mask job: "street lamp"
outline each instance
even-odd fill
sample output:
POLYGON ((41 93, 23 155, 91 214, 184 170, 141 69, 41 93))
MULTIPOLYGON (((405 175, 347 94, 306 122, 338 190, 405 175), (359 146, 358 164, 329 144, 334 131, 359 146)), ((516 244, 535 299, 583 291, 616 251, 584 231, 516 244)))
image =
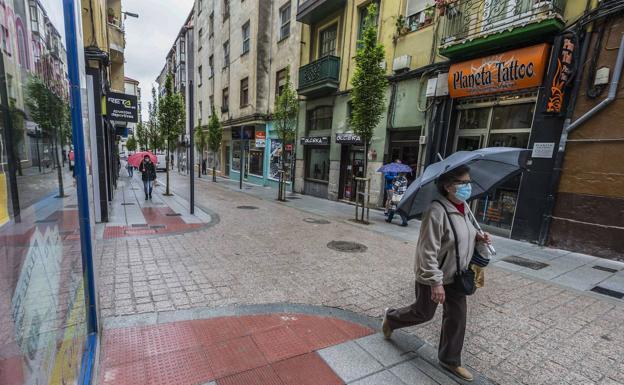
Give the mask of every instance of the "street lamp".
POLYGON ((123 11, 122 14, 124 14, 124 18, 129 17, 135 18, 139 18, 139 15, 136 13, 129 12, 123 11))

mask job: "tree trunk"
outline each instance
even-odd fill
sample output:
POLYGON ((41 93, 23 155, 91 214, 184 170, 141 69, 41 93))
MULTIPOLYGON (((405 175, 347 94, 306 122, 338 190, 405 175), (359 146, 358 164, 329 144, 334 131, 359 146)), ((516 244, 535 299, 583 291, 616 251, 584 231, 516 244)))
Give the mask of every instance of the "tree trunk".
POLYGON ((216 167, 215 163, 213 163, 212 176, 213 182, 216 182, 217 181, 216 176, 216 167))
POLYGON ((63 179, 63 170, 61 166, 60 168, 60 162, 58 152, 58 140, 57 135, 58 131, 55 130, 54 135, 54 140, 53 144, 54 152, 54 160, 57 167, 57 172, 59 187, 59 198, 64 198, 65 196, 64 192, 63 179))
POLYGON ((201 178, 202 167, 203 161, 203 152, 202 150, 199 156, 198 169, 198 178, 201 178))
POLYGON ((170 147, 168 142, 167 141, 166 150, 166 191, 165 195, 169 196, 170 194, 169 177, 169 173, 170 153, 170 147))

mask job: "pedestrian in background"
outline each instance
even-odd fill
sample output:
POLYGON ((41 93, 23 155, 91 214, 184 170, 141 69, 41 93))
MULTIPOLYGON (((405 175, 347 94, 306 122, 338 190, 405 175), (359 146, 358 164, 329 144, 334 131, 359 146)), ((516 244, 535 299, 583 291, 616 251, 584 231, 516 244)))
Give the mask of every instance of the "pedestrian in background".
MULTIPOLYGON (((394 172, 385 172, 384 175, 385 186, 386 196, 386 200, 384 206, 384 216, 388 216, 391 205, 391 201, 393 192, 393 185, 394 179, 399 175, 394 172)), ((396 159, 395 163, 401 164, 401 159, 396 159)))
POLYGON ((474 252, 476 242, 491 243, 489 234, 479 235, 478 230, 466 214, 466 201, 471 195, 471 184, 468 166, 461 166, 440 176, 437 182, 437 187, 440 197, 432 202, 422 221, 416 252, 415 267, 415 302, 411 305, 397 309, 386 309, 383 316, 382 329, 385 339, 391 338, 392 332, 397 329, 421 324, 432 319, 439 303, 443 305, 442 329, 439 343, 438 358, 441 366, 465 381, 473 381, 473 376, 466 368, 462 367, 461 356, 465 334, 467 311, 466 294, 458 291, 453 287, 458 265, 462 271, 468 267, 474 252))
POLYGON ((142 174, 142 179, 144 186, 145 196, 145 200, 152 199, 152 195, 153 185, 156 179, 156 172, 154 164, 151 160, 150 156, 146 155, 140 165, 139 170, 142 174))
MULTIPOLYGON (((391 223, 395 213, 397 212, 397 207, 406 191, 408 186, 408 182, 405 173, 400 173, 394 180, 392 184, 392 190, 390 202, 390 207, 386 221, 386 222, 391 223)), ((407 218, 403 214, 399 212, 399 214, 402 220, 401 226, 407 226, 407 218)))
POLYGON ((134 167, 129 163, 131 162, 127 162, 126 168, 127 168, 128 175, 131 179, 133 176, 134 167))

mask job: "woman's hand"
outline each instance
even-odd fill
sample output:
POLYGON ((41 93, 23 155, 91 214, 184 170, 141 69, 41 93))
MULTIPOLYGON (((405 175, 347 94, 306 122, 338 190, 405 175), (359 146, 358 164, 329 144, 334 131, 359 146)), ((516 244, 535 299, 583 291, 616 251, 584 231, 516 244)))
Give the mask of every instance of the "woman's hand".
POLYGON ((482 233, 477 233, 476 238, 477 241, 486 243, 487 244, 491 244, 492 242, 490 234, 485 232, 480 232, 482 233))
POLYGON ((431 300, 439 304, 443 304, 445 301, 445 291, 443 285, 438 285, 436 286, 432 286, 431 289, 431 300))

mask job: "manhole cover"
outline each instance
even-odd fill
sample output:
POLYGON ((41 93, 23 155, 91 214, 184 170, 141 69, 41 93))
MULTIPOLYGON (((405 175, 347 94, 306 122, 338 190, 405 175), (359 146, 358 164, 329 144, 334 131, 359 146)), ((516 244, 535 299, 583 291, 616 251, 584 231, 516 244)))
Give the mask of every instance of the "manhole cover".
POLYGON ((138 188, 131 188, 131 190, 137 191, 141 189, 138 188))
POLYGON ((332 241, 327 244, 327 247, 333 250, 343 252, 364 252, 368 249, 365 245, 354 242, 342 241, 332 241))
POLYGON ((248 210, 255 210, 259 208, 255 206, 248 206, 244 205, 242 206, 237 206, 237 209, 248 210))
POLYGON ((524 267, 529 268, 533 270, 539 270, 549 266, 548 264, 540 262, 517 256, 509 256, 502 259, 503 261, 524 267))
POLYGON ((165 225, 153 225, 149 227, 152 229, 164 229, 165 227, 165 225))
POLYGON ((135 205, 135 203, 121 203, 122 206, 128 206, 135 205))
POLYGON ((170 216, 171 217, 176 216, 180 216, 183 214, 177 213, 167 213, 166 216, 170 216))
POLYGON ((145 224, 132 224, 131 227, 136 228, 146 227, 149 225, 145 224))
POLYGON ((329 224, 332 222, 322 219, 307 218, 303 219, 303 221, 308 223, 315 224, 329 224))

